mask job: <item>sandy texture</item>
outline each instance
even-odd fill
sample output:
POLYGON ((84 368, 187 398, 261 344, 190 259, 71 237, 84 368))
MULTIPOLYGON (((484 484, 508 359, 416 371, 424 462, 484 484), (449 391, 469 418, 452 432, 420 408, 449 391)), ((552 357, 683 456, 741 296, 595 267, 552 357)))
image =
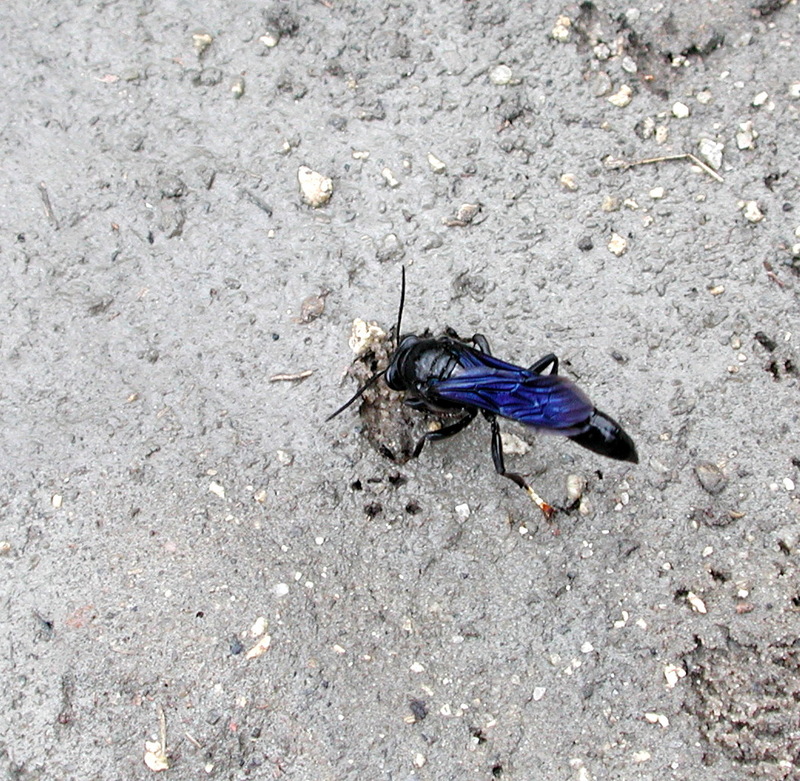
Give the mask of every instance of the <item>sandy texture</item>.
POLYGON ((800 756, 798 614, 798 371, 800 29, 796 2, 668 2, 632 11, 633 3, 363 2, 37 2, 0 5, 0 146, 2 150, 0 388, 0 775, 9 779, 148 779, 160 761, 170 779, 549 779, 798 779, 800 756), (393 463, 374 448, 355 406, 327 425, 322 420, 354 391, 348 335, 357 316, 390 327, 398 309, 400 262, 409 272, 405 329, 487 333, 496 354, 526 366, 550 350, 599 407, 621 421, 639 446, 640 465, 613 463, 567 442, 507 424, 532 450, 507 459, 551 502, 564 504, 569 473, 586 477, 585 513, 560 514, 555 535, 521 491, 493 472, 485 420, 405 464, 393 463), (607 164, 691 153, 714 167, 711 174, 685 159, 622 167, 607 164))

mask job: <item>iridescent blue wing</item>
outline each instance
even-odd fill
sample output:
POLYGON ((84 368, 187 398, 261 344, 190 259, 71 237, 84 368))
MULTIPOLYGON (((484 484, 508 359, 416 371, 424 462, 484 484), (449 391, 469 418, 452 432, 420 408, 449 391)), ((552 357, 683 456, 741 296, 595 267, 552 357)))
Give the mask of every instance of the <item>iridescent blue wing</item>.
POLYGON ((476 407, 536 428, 545 429, 568 436, 580 433, 586 428, 588 420, 594 409, 586 395, 569 380, 557 375, 539 375, 492 358, 478 354, 467 362, 473 365, 457 375, 444 380, 432 382, 428 390, 430 394, 450 402, 476 407), (480 363, 491 365, 474 365, 480 363))

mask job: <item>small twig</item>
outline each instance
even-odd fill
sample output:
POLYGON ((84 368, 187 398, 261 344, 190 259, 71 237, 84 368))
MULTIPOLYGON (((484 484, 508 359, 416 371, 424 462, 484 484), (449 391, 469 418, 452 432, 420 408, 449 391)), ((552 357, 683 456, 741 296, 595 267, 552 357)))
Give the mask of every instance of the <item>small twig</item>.
POLYGON ((273 211, 269 205, 257 195, 246 188, 242 188, 241 193, 252 203, 258 208, 267 214, 268 217, 272 217, 273 211))
POLYGON ((158 705, 159 728, 159 732, 161 747, 163 752, 166 753, 166 717, 163 709, 161 705, 158 705))
POLYGON ((200 741, 188 732, 186 731, 185 736, 196 748, 200 749, 204 748, 200 741))
POLYGON ((52 223, 55 229, 59 230, 59 224, 54 212, 46 186, 44 182, 40 182, 38 187, 44 206, 47 217, 52 223))
POLYGON ((661 156, 634 161, 628 161, 612 159, 607 162, 608 167, 626 169, 636 166, 676 160, 688 160, 700 168, 706 173, 717 181, 723 183, 724 179, 713 169, 691 153, 680 154, 661 156))
POLYGON ((276 374, 269 378, 269 382, 293 381, 297 381, 305 379, 313 374, 313 370, 306 370, 301 372, 292 374, 276 374))

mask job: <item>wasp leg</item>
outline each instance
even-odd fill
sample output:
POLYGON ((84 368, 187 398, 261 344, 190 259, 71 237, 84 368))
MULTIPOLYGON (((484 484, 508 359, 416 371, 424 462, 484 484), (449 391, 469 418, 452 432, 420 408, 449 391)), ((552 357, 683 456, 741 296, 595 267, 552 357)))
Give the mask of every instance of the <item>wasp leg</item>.
POLYGON ((528 368, 528 371, 535 374, 542 374, 549 366, 551 368, 549 373, 554 375, 558 373, 559 361, 558 357, 553 353, 549 353, 538 360, 528 368))
POLYGON ((479 351, 484 353, 491 356, 491 350, 487 339, 484 335, 480 334, 474 334, 471 340, 473 344, 479 351))
POLYGON ((427 441, 435 441, 445 439, 454 435, 465 429, 474 419, 477 413, 477 410, 471 410, 462 418, 452 424, 435 431, 430 431, 423 435, 417 444, 412 455, 412 459, 418 457, 427 441))
POLYGON ((555 511, 554 507, 545 502, 528 484, 522 476, 516 473, 506 471, 504 461, 504 457, 499 425, 494 415, 484 415, 491 424, 492 432, 492 456, 495 469, 498 474, 511 480, 520 487, 526 491, 531 499, 540 509, 548 521, 550 520, 555 511))

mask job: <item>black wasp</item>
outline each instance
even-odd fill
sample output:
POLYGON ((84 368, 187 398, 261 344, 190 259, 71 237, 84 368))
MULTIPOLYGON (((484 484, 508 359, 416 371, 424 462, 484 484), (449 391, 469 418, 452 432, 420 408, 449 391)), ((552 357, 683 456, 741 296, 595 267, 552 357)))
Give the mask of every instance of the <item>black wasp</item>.
POLYGON ((394 333, 398 343, 387 368, 371 377, 348 402, 326 419, 331 420, 352 404, 384 374, 389 389, 406 392, 405 404, 414 409, 445 413, 464 413, 455 423, 427 433, 420 439, 413 453, 417 458, 426 442, 444 439, 464 430, 481 412, 491 425, 492 439, 491 449, 495 470, 525 490, 548 519, 555 509, 539 497, 520 474, 506 471, 501 437, 497 417, 501 416, 541 430, 565 436, 583 447, 609 458, 638 464, 638 456, 632 439, 614 419, 595 408, 584 392, 568 379, 557 374, 559 360, 553 353, 547 354, 525 369, 492 357, 487 339, 479 333, 464 341, 449 327, 443 336, 434 339, 430 334, 399 336, 405 298, 405 271, 403 267, 400 307, 394 333))

